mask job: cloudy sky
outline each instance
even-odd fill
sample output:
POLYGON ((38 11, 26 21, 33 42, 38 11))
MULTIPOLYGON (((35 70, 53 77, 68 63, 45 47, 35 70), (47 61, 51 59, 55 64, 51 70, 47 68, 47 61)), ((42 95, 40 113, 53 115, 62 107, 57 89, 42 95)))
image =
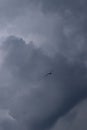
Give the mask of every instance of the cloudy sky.
POLYGON ((0 0, 0 130, 78 130, 87 130, 87 67, 87 15, 86 17, 87 9, 87 0, 0 0))

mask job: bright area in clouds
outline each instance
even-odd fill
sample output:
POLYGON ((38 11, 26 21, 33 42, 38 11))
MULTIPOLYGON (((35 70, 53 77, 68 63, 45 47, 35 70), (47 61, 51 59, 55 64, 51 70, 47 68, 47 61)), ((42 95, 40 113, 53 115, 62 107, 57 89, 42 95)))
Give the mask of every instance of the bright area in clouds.
POLYGON ((86 7, 87 3, 86 0, 75 0, 77 1, 69 0, 47 0, 24 0, 0 0, 0 130, 63 130, 77 130, 87 129, 87 122, 86 124, 87 116, 87 54, 87 35, 87 18, 86 14, 87 10, 86 7), (48 74, 50 72, 53 74, 48 74))
MULTIPOLYGON (((1 25, 0 34, 1 39, 10 35, 16 35, 21 37, 24 38, 27 43, 29 43, 29 41, 32 41, 36 43, 37 45, 40 44, 48 42, 51 42, 53 36, 54 31, 53 31, 57 23, 56 19, 57 21, 58 19, 60 23, 60 16, 54 14, 52 15, 46 15, 39 9, 42 7, 31 7, 29 3, 29 6, 25 5, 24 6, 19 4, 19 7, 17 2, 7 1, 9 2, 3 2, 3 4, 2 9, 4 10, 2 14, 1 12, 2 18, 0 24, 1 25), (8 5, 9 6, 11 7, 9 9, 8 5), (3 9, 4 7, 5 9, 5 10, 3 9), (10 4, 11 4, 13 5, 9 5, 10 4)), ((20 1, 19 1, 20 3, 22 2, 20 1)), ((26 1, 25 2, 26 4, 26 1)))

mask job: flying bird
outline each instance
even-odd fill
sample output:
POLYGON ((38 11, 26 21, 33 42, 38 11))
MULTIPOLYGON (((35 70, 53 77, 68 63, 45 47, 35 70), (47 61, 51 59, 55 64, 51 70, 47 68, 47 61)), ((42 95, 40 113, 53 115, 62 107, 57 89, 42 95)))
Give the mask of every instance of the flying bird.
POLYGON ((43 76, 44 78, 52 75, 54 73, 51 72, 49 72, 43 76))
POLYGON ((50 72, 45 75, 45 76, 52 75, 52 72, 50 72))
POLYGON ((39 80, 43 80, 43 79, 48 77, 54 74, 53 73, 52 71, 49 72, 43 75, 41 79, 39 80))

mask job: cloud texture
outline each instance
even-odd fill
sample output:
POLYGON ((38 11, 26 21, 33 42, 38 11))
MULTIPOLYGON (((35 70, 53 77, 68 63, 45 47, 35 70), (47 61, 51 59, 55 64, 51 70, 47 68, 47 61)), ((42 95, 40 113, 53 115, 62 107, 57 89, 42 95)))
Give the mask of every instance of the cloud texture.
POLYGON ((45 0, 27 0, 23 1, 18 0, 12 1, 14 0, 0 0, 0 18, 1 16, 0 25, 0 44, 0 106, 0 130, 58 130, 56 129, 62 130, 87 129, 86 121, 87 93, 87 55, 86 48, 87 48, 86 41, 87 43, 86 34, 86 23, 87 19, 86 14, 86 1, 84 0, 69 1, 69 0, 64 1, 56 0, 47 1, 45 0), (45 75, 50 72, 53 74, 47 76, 45 75))
POLYGON ((1 109, 9 109, 9 115, 13 120, 18 122, 18 127, 21 127, 22 124, 25 130, 30 129, 32 130, 37 129, 44 129, 49 128, 55 124, 58 119, 64 115, 69 111, 78 103, 84 99, 87 95, 87 85, 86 87, 87 82, 86 77, 87 79, 87 69, 84 63, 84 62, 79 61, 75 60, 76 61, 70 61, 69 58, 64 56, 60 53, 59 53, 54 57, 47 56, 42 49, 36 47, 32 44, 25 44, 25 41, 19 38, 10 35, 1 47, 1 50, 3 50, 3 54, 5 53, 2 64, 1 65, 1 88, 0 88, 2 91, 0 97, 1 95, 1 109), (53 74, 46 77, 44 77, 45 74, 50 71, 54 72, 53 73, 53 74))

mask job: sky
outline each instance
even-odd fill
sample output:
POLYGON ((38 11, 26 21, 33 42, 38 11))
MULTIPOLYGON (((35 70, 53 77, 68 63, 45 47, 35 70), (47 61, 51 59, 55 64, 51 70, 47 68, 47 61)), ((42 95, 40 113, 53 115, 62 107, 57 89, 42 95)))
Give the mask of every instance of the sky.
POLYGON ((78 130, 87 129, 87 72, 87 15, 86 17, 87 7, 86 9, 87 1, 85 0, 0 0, 0 130, 78 130))

